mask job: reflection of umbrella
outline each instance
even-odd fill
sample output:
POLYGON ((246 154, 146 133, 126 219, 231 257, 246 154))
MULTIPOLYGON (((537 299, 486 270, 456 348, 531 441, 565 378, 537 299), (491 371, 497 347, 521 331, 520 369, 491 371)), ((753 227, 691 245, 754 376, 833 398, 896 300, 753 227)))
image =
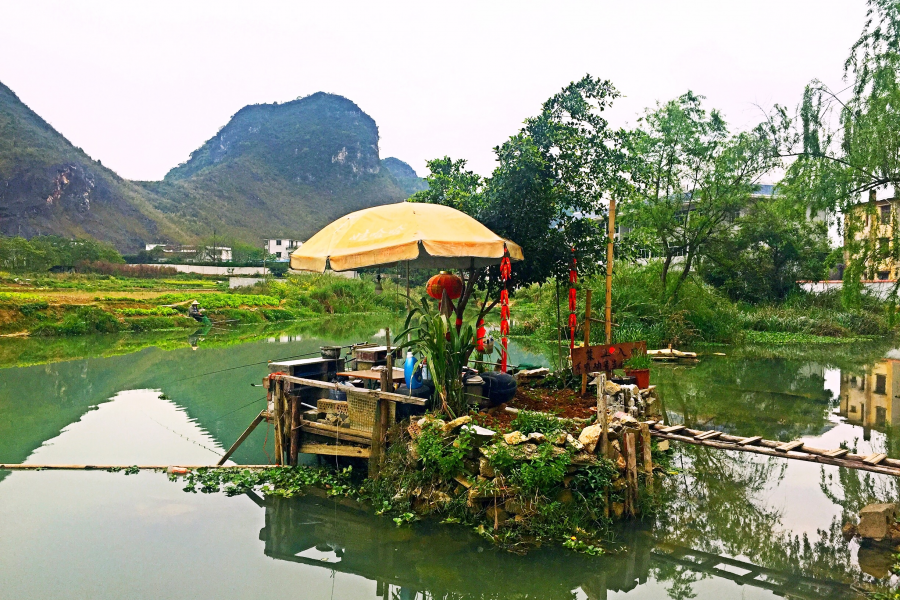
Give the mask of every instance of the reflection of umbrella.
POLYGON ((469 269, 500 263, 506 246, 512 260, 524 260, 522 249, 516 244, 502 238, 471 217, 455 209, 441 205, 403 202, 375 207, 355 212, 340 218, 321 230, 291 254, 291 269, 322 272, 329 267, 336 272, 408 260, 412 268, 469 269))

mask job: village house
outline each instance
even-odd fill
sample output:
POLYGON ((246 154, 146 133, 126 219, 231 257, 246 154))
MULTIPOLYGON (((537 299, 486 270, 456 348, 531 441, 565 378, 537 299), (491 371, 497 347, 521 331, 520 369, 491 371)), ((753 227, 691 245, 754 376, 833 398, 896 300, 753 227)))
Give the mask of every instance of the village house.
POLYGON ((279 238, 275 239, 265 239, 264 248, 267 254, 275 255, 277 261, 289 261, 291 253, 301 246, 303 242, 299 240, 279 238))

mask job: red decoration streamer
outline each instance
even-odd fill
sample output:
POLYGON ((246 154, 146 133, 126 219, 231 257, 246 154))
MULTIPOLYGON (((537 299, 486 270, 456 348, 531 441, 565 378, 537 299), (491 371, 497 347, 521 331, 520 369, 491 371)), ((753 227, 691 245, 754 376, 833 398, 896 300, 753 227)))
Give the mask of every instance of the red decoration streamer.
POLYGON ((575 248, 572 246, 572 261, 569 274, 570 289, 569 292, 569 308, 570 312, 568 325, 570 329, 570 352, 574 350, 575 338, 575 331, 577 327, 577 318, 576 314, 577 302, 577 294, 575 286, 577 282, 577 273, 576 269, 577 261, 575 254, 575 248))
POLYGON ((484 319, 480 318, 477 323, 476 340, 476 347, 479 352, 484 352, 484 340, 486 336, 486 329, 484 325, 484 319))
POLYGON ((500 275, 503 282, 503 288, 500 295, 501 313, 500 331, 502 336, 501 339, 501 372, 506 373, 508 364, 508 356, 507 352, 508 344, 507 336, 509 332, 509 306, 508 281, 511 276, 511 265, 508 250, 504 245, 504 255, 500 265, 500 275))

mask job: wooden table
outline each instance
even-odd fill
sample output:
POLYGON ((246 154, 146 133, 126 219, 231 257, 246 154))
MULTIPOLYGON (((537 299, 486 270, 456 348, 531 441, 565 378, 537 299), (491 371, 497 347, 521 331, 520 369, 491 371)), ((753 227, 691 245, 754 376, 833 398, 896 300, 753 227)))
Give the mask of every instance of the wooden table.
MULTIPOLYGON (((336 375, 346 377, 380 382, 382 370, 371 370, 349 371, 337 372, 336 375)), ((403 369, 394 367, 393 370, 393 381, 396 383, 405 382, 405 374, 403 369)))

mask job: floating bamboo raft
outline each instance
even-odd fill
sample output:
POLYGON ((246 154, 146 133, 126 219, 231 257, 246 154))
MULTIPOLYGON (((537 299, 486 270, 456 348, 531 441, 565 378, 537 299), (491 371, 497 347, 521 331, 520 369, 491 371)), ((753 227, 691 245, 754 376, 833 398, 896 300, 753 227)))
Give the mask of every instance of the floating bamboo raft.
POLYGON ((658 438, 705 446, 717 449, 746 452, 862 470, 900 477, 900 460, 888 458, 885 453, 876 453, 867 455, 851 454, 848 449, 841 448, 829 450, 811 447, 799 440, 783 442, 764 439, 760 436, 741 437, 727 434, 717 430, 695 430, 682 425, 667 426, 659 422, 652 422, 651 435, 658 438))

